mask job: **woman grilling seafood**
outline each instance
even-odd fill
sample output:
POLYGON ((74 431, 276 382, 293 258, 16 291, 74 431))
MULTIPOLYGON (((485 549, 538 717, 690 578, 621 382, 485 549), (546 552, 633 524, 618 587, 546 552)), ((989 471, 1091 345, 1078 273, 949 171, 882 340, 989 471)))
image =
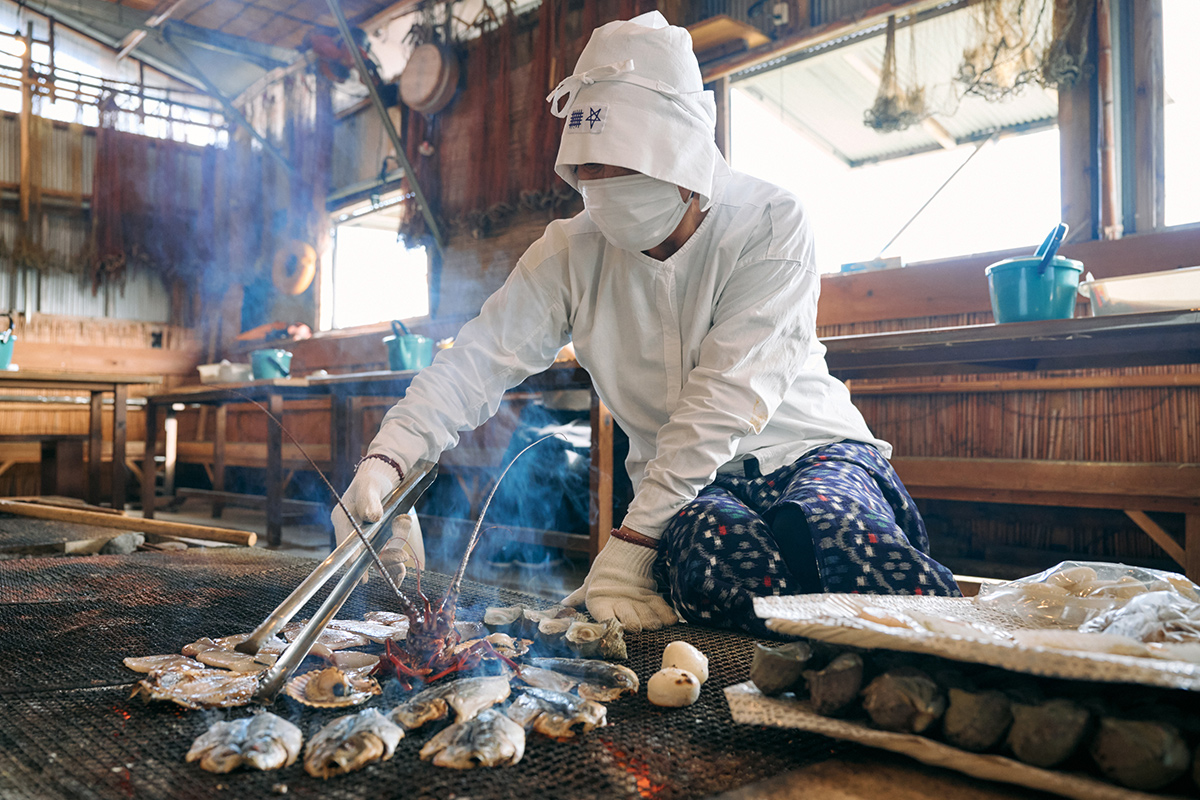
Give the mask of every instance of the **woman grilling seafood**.
MULTIPOLYGON (((597 28, 570 76, 549 97, 555 115, 566 119, 555 171, 583 196, 585 210, 571 219, 554 221, 520 259, 505 283, 435 362, 416 376, 405 398, 389 411, 343 499, 351 514, 370 522, 381 515, 381 499, 417 459, 433 459, 497 411, 503 392, 549 366, 568 341, 630 443, 627 469, 636 490, 627 515, 593 564, 583 587, 567 599, 601 620, 616 617, 633 632, 687 620, 766 633, 753 611, 753 596, 821 591, 958 595, 951 573, 931 558, 921 516, 886 459, 891 446, 873 437, 843 384, 830 376, 814 331, 819 287, 808 220, 797 199, 773 185, 730 170, 714 143, 715 101, 704 89, 689 34, 653 12, 597 28), (669 587, 670 604, 659 594, 658 582, 669 587)), ((340 508, 333 516, 339 540, 352 533, 340 508)))

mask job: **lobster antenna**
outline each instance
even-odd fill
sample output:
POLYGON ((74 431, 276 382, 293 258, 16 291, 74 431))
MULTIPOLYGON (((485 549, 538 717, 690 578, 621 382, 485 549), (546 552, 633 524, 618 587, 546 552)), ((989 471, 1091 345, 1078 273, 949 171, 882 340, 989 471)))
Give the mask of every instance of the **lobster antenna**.
POLYGON ((465 573, 465 568, 470 556, 480 539, 482 524, 488 509, 500 484, 509 470, 524 453, 533 447, 550 438, 557 437, 567 441, 565 434, 555 432, 539 438, 519 451, 505 467, 492 488, 485 502, 467 545, 464 557, 457 570, 448 591, 448 596, 451 591, 456 592, 461 583, 465 573))
MULTIPOLYGON (((301 454, 317 474, 333 496, 337 505, 343 512, 351 523, 354 531, 371 556, 375 566, 405 608, 412 608, 411 604, 401 592, 385 568, 379 556, 366 537, 359 524, 349 512, 338 493, 304 448, 273 413, 253 398, 235 389, 225 389, 232 394, 242 398, 259 409, 278 426, 280 430, 298 449, 301 454)), ((409 552, 416 561, 415 553, 410 547, 409 552)), ((403 542, 407 547, 407 539, 403 542)))

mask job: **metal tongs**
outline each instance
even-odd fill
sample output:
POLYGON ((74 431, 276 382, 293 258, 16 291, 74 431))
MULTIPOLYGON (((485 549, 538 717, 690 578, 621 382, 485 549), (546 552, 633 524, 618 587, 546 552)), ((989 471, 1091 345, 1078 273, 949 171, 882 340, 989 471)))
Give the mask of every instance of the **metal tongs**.
POLYGON ((349 561, 351 565, 299 635, 284 651, 274 665, 263 673, 254 698, 260 702, 270 702, 310 651, 317 639, 340 609, 391 535, 391 521, 399 514, 408 512, 437 475, 437 463, 422 460, 417 462, 396 488, 384 498, 382 517, 362 531, 370 549, 362 547, 362 540, 356 535, 348 537, 339 544, 256 629, 248 638, 236 646, 237 651, 255 656, 264 643, 277 634, 307 602, 349 561))

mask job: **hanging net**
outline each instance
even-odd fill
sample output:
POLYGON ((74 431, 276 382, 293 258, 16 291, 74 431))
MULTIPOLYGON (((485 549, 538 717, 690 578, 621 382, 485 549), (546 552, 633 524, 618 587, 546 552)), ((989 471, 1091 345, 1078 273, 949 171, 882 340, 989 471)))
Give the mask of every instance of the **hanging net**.
MULTIPOLYGON (((924 89, 910 80, 907 87, 903 86, 898 75, 896 49, 896 16, 889 16, 887 22, 885 51, 880 85, 873 106, 864 112, 864 125, 880 132, 891 132, 903 130, 920 121, 927 115, 924 89)), ((910 75, 915 75, 915 35, 911 26, 909 53, 911 62, 910 75)))
POLYGON ((983 0, 972 7, 976 31, 973 45, 965 49, 956 80, 964 94, 974 94, 990 101, 1000 101, 1021 91, 1027 84, 1037 84, 1049 88, 1068 89, 1083 75, 1087 43, 1087 30, 1094 3, 1089 0, 983 0))

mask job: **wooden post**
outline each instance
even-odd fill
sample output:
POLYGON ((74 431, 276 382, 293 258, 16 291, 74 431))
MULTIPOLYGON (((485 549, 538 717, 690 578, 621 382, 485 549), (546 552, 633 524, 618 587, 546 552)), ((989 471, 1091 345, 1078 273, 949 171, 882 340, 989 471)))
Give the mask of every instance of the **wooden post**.
POLYGON ((99 390, 93 390, 90 395, 88 465, 87 469, 88 479, 87 500, 89 504, 99 505, 101 488, 102 454, 102 410, 103 392, 99 390))
POLYGON ((1138 0, 1133 5, 1135 91, 1133 105, 1135 125, 1135 224, 1137 233, 1148 233, 1162 227, 1165 203, 1164 126, 1164 92, 1162 37, 1162 0, 1138 0))
POLYGON ((728 77, 721 77, 712 82, 711 86, 715 96, 716 114, 716 122, 715 139, 717 147, 728 162, 730 158, 730 81, 728 77))
POLYGON ((153 519, 154 515, 156 484, 156 467, 157 421, 157 407, 152 401, 148 401, 145 410, 145 431, 143 465, 141 480, 141 498, 144 518, 153 519))
POLYGON ((1097 0, 1096 7, 1098 36, 1097 61, 1097 73, 1100 103, 1100 161, 1098 173, 1101 195, 1101 237, 1106 240, 1119 239, 1122 234, 1122 226, 1117 213, 1116 160, 1114 94, 1115 78, 1112 67, 1110 0, 1097 0))
POLYGON ((21 107, 19 121, 20 148, 19 153, 19 222, 23 225, 29 222, 32 188, 32 165, 31 160, 32 138, 32 105, 33 89, 31 80, 32 73, 33 22, 29 22, 24 40, 25 49, 22 57, 21 78, 21 107))
MULTIPOLYGON (((224 492, 226 487, 225 482, 227 423, 227 405, 222 403, 217 405, 215 412, 215 424, 213 434, 213 489, 218 492, 224 492)), ((214 499, 212 506, 212 518, 220 518, 223 512, 224 504, 220 499, 214 499)))
POLYGON ((1193 581, 1200 581, 1200 514, 1191 513, 1185 516, 1185 540, 1186 576, 1193 581))
POLYGON ((163 487, 165 497, 175 498, 175 477, 177 462, 178 428, 177 411, 174 404, 168 404, 165 410, 164 433, 165 454, 163 487))
POLYGON ((281 427, 283 416, 283 397, 277 392, 272 392, 268 397, 268 409, 273 419, 267 422, 267 460, 266 471, 267 517, 267 535, 269 547, 278 547, 282 541, 283 497, 284 487, 282 469, 282 436, 281 427))
POLYGON ((114 385, 112 472, 111 474, 112 506, 114 510, 124 511, 126 497, 126 475, 125 456, 127 437, 127 406, 128 385, 119 383, 114 385))

